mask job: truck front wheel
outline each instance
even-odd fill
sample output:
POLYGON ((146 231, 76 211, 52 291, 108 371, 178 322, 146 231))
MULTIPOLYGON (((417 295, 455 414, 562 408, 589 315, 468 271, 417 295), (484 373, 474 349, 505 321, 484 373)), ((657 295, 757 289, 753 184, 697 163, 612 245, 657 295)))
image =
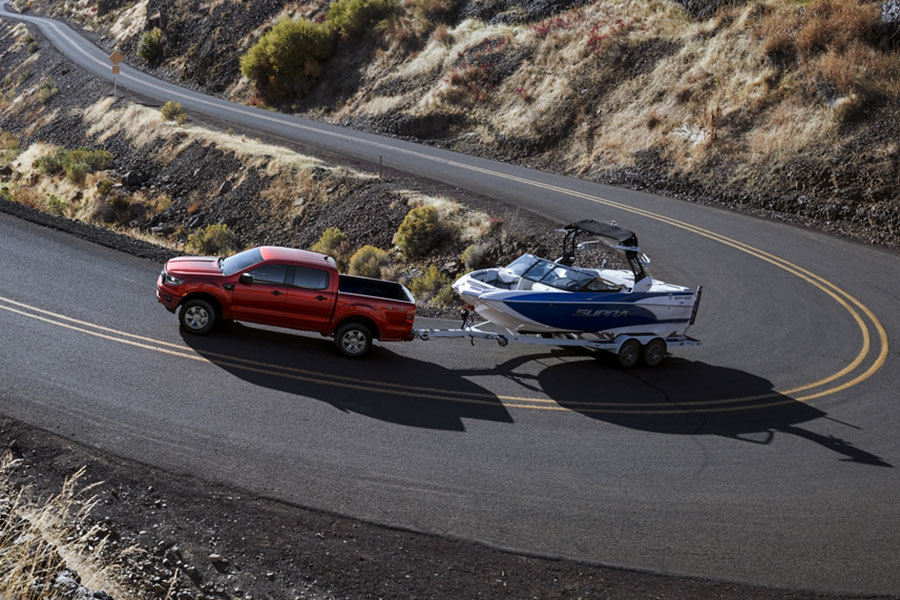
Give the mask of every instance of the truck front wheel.
POLYGON ((355 322, 350 322, 340 326, 337 330, 334 337, 335 348, 343 355, 350 358, 358 358, 363 356, 370 350, 372 343, 372 334, 369 328, 365 325, 355 322))
POLYGON ((216 319, 216 315, 215 311, 210 303, 201 299, 192 299, 184 303, 181 307, 179 317, 181 324, 185 330, 193 334, 203 335, 207 333, 214 327, 216 319))

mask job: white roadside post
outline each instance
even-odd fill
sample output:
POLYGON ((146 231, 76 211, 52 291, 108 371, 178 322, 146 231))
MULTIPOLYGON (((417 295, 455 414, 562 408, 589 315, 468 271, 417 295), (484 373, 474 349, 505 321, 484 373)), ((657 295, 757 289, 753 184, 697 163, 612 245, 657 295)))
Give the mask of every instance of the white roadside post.
POLYGON ((114 98, 117 98, 117 76, 120 72, 119 64, 124 61, 124 57, 119 51, 115 51, 109 58, 112 63, 113 63, 112 72, 114 76, 114 98))

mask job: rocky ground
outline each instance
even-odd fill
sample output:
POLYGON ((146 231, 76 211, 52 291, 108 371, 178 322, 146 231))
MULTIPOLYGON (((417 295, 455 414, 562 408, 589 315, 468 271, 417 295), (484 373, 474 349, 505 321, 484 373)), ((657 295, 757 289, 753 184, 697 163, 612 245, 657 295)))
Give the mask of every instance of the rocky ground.
MULTIPOLYGON (((607 14, 598 2, 529 0, 436 1, 449 8, 424 20, 403 21, 388 35, 365 35, 322 65, 322 76, 308 95, 280 109, 377 132, 616 185, 635 188, 781 220, 893 248, 900 247, 900 208, 895 190, 900 174, 900 153, 895 142, 900 131, 896 61, 900 22, 897 0, 853 0, 864 10, 881 11, 880 26, 844 40, 835 33, 857 25, 856 16, 836 10, 829 16, 795 13, 807 4, 764 0, 688 0, 615 3, 627 8, 607 14), (779 21, 784 21, 788 36, 813 40, 807 55, 783 56, 770 48, 779 21), (608 23, 637 19, 605 53, 592 54, 584 49, 596 40, 589 24, 599 24, 604 37, 615 36, 608 23)), ((280 14, 320 19, 328 8, 322 0, 256 2, 249 12, 243 3, 223 1, 195 11, 192 2, 146 2, 143 12, 131 10, 143 4, 127 0, 101 1, 95 14, 77 10, 81 4, 52 0, 36 8, 96 30, 101 46, 122 48, 131 63, 178 82, 237 100, 259 102, 237 68, 240 56, 280 14), (164 58, 149 65, 134 53, 140 34, 154 27, 163 30, 164 58)))
MULTIPOLYGON (((30 487, 35 495, 46 497, 58 493, 63 481, 85 465, 88 469, 82 483, 105 482, 91 492, 99 500, 89 519, 111 543, 105 560, 113 562, 135 598, 186 600, 264 599, 289 600, 304 598, 315 600, 405 598, 432 599, 557 599, 602 598, 611 600, 640 598, 697 599, 825 600, 839 596, 639 572, 515 554, 473 543, 385 528, 331 514, 304 509, 118 459, 45 432, 7 419, 0 421, 0 443, 22 461, 11 475, 12 484, 30 487)), ((74 585, 71 594, 56 598, 79 599, 74 585)))

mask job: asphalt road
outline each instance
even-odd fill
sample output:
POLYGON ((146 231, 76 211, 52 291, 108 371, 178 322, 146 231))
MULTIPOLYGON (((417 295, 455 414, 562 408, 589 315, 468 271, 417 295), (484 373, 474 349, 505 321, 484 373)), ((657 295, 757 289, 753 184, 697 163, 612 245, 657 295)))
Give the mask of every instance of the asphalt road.
MULTIPOLYGON (((898 352, 887 344, 900 334, 900 262, 894 254, 789 226, 627 190, 611 188, 244 107, 175 87, 123 65, 119 86, 161 100, 178 99, 187 109, 364 160, 383 160, 391 168, 429 177, 567 222, 582 218, 612 219, 638 233, 657 278, 706 288, 698 324, 691 332, 705 341, 701 348, 679 350, 659 369, 621 372, 603 355, 453 340, 385 345, 363 362, 340 359, 323 338, 233 324, 201 339, 180 335, 175 318, 154 302, 153 284, 161 266, 0 215, 0 412, 132 459, 237 485, 280 499, 392 525, 480 541, 521 551, 652 570, 802 588, 900 594, 900 437, 898 352)), ((31 19, 65 53, 86 70, 111 78, 105 54, 60 23, 31 19)))

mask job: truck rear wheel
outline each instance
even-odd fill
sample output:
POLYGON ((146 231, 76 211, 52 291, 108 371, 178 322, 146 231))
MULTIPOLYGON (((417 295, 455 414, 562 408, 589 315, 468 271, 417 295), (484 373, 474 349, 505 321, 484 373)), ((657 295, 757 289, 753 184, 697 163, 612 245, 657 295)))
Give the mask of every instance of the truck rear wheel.
POLYGON ((373 336, 371 331, 366 325, 355 322, 349 322, 340 326, 335 333, 334 342, 336 348, 343 356, 351 358, 358 358, 364 356, 371 348, 373 336))

